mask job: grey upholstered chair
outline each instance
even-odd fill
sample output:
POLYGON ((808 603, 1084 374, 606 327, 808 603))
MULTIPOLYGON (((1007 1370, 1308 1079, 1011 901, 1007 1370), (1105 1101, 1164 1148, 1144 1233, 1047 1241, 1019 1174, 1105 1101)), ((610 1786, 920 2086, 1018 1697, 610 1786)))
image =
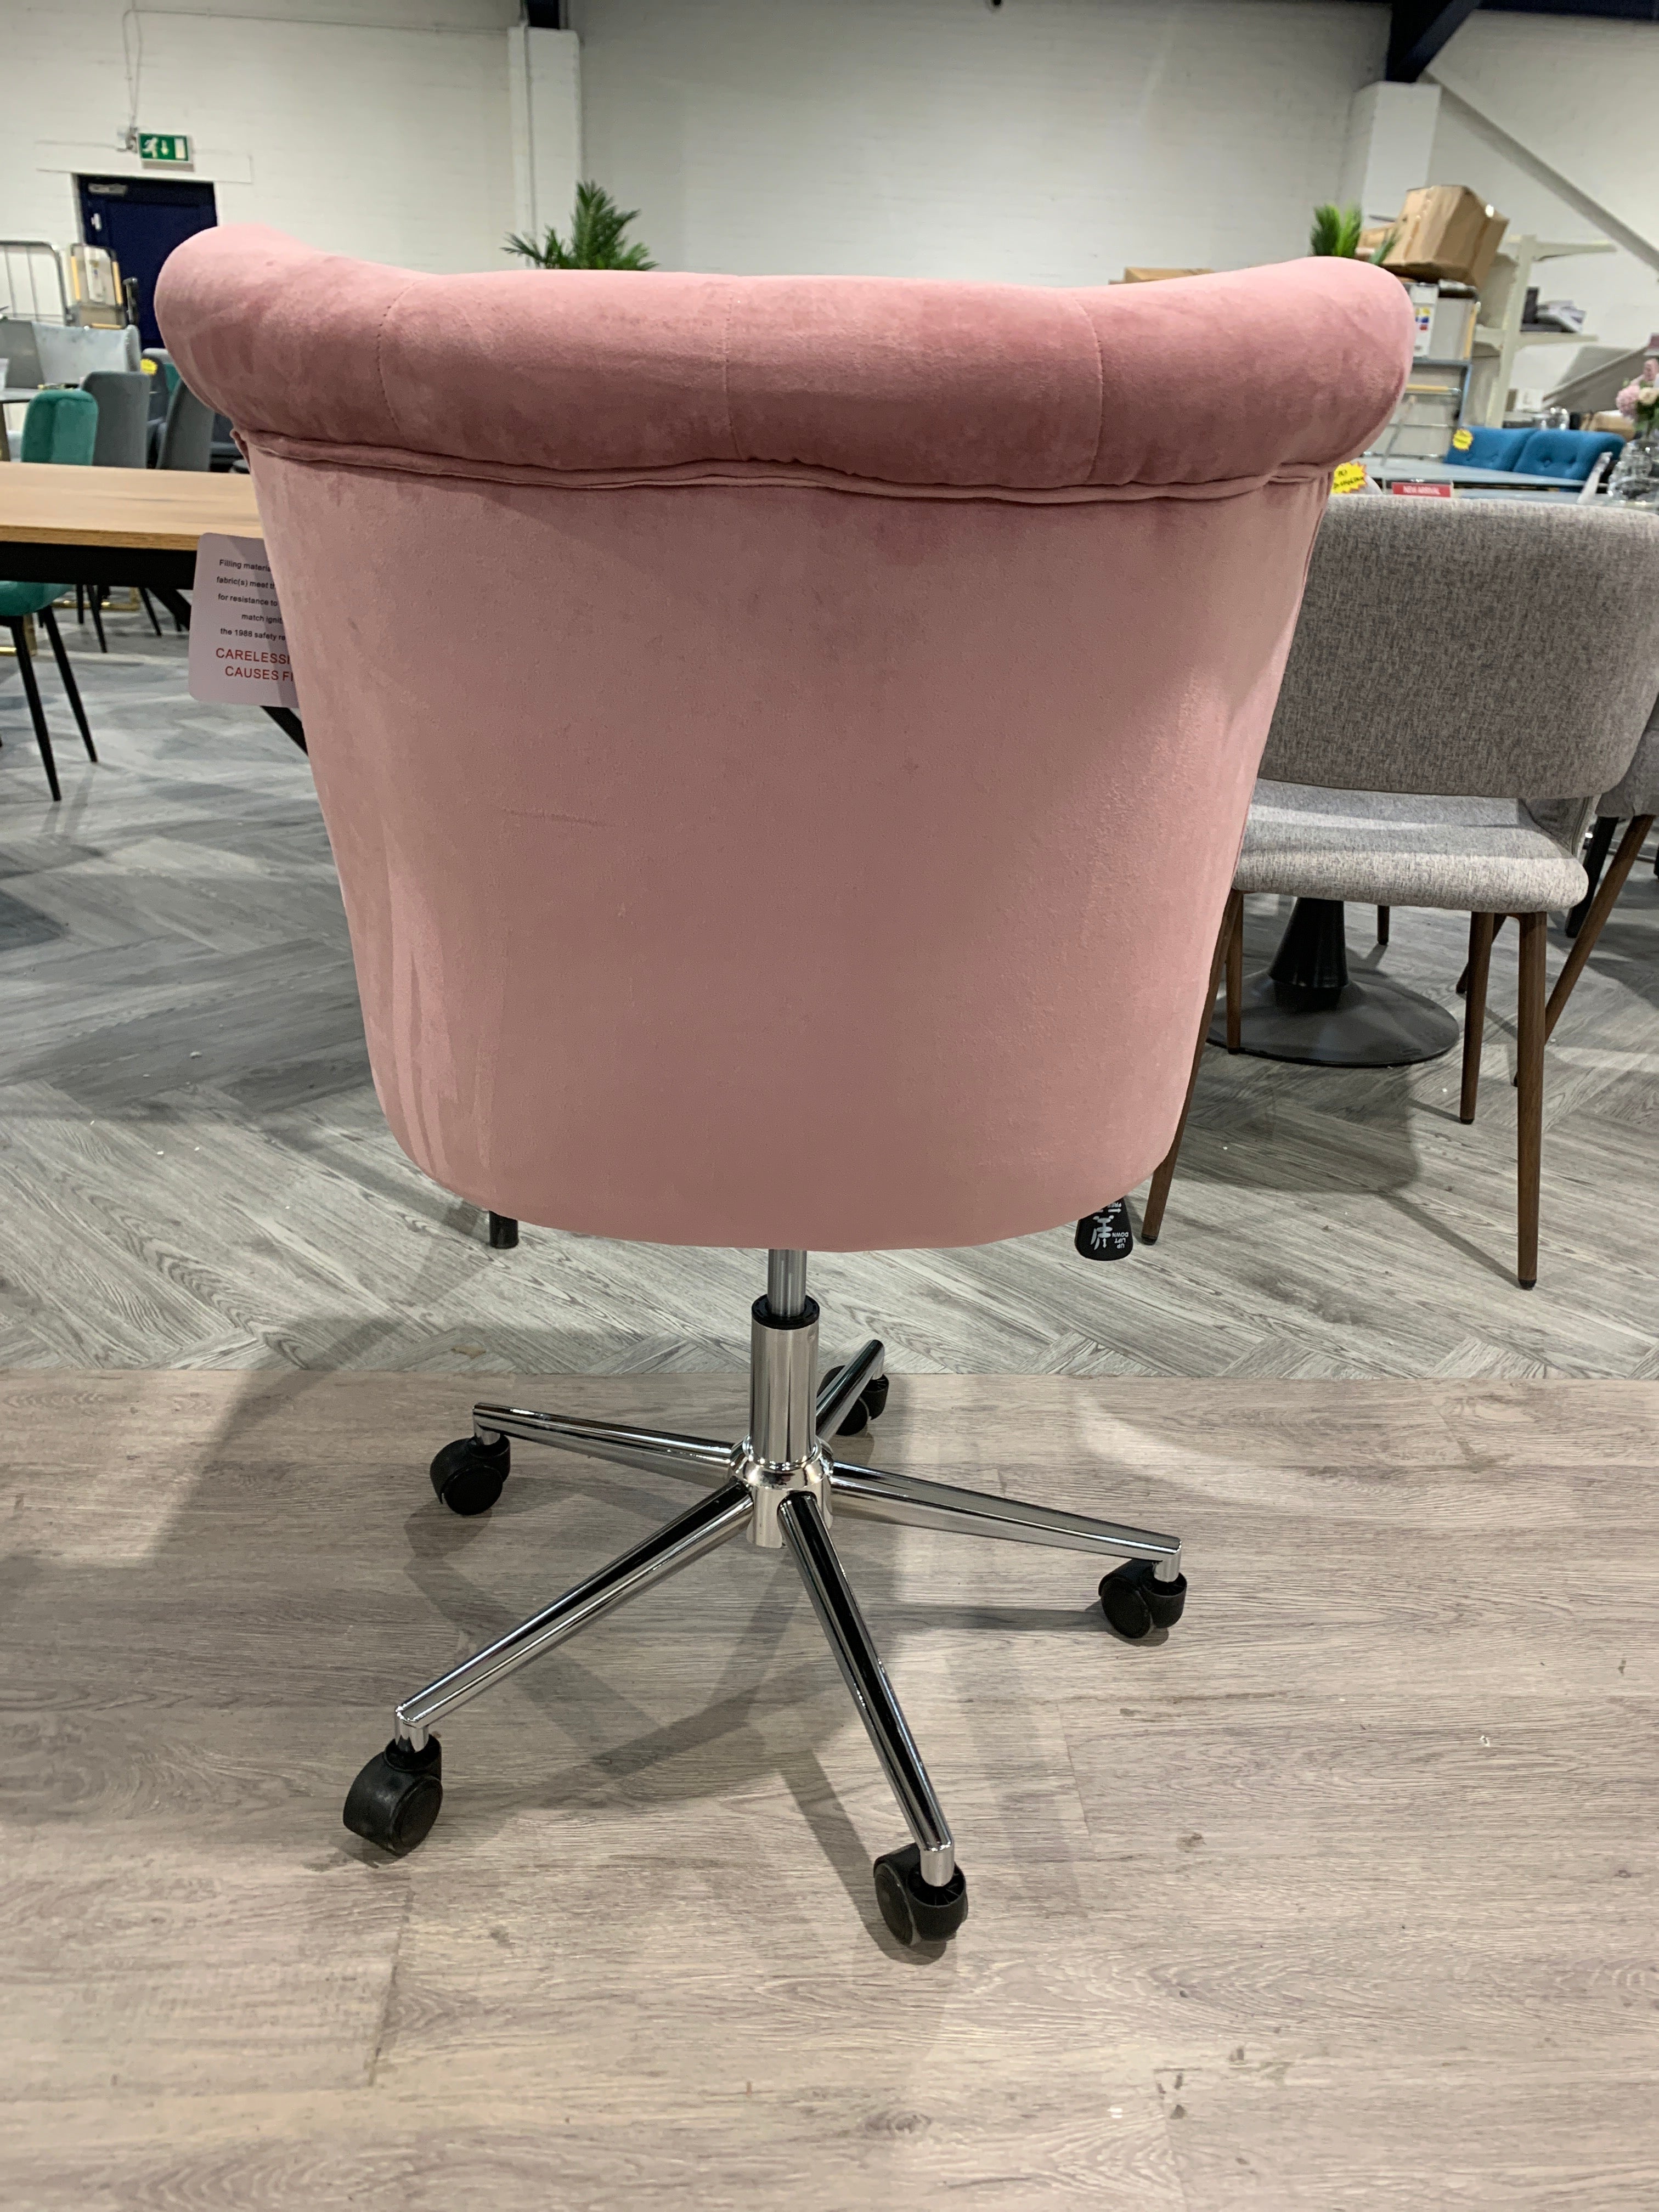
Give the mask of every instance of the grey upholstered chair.
POLYGON ((179 380, 173 387, 155 465, 161 470, 207 471, 210 465, 215 413, 179 380))
POLYGON ((1614 905, 1659 812, 1659 705, 1656 705, 1629 769, 1616 786, 1601 795, 1596 805, 1596 820, 1586 861, 1590 892, 1568 921, 1573 942, 1568 958, 1549 997, 1547 1012, 1547 1035, 1552 1032, 1614 905), (1626 830, 1604 877, 1601 872, 1613 837, 1622 820, 1626 830))
MULTIPOLYGON (((1499 917, 1513 914, 1521 923, 1517 1279, 1526 1288, 1536 1282, 1547 913, 1575 906, 1586 889, 1578 849, 1595 795, 1626 773, 1652 705, 1659 672, 1659 520, 1638 513, 1495 501, 1443 502, 1358 495, 1334 501, 1324 518, 1217 951, 1216 972, 1228 975, 1229 1042, 1236 1048, 1243 895, 1267 891, 1310 899, 1468 910, 1472 914, 1461 1118, 1474 1118, 1492 936, 1499 917)), ((1181 1144, 1180 1130, 1151 1190, 1141 1234, 1156 1241, 1181 1144)))
MULTIPOLYGON (((148 428, 152 378, 138 370, 101 370, 90 373, 82 380, 82 388, 92 395, 99 406, 97 434, 93 457, 94 466, 143 469, 148 464, 148 428)), ((100 611, 109 587, 103 585, 92 586, 92 610, 100 650, 106 650, 100 611)), ((153 629, 160 635, 160 624, 147 591, 138 592, 153 629)), ((77 620, 82 605, 82 592, 77 588, 77 620)))
POLYGON ((147 428, 151 379, 139 371, 94 371, 82 379, 82 388, 93 396, 100 410, 92 465, 102 467, 143 468, 147 463, 147 428))

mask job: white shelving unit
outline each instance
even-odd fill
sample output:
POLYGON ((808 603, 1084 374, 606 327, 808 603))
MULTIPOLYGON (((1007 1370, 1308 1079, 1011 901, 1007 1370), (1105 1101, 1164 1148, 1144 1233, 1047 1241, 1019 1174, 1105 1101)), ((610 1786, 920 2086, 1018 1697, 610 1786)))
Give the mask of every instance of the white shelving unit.
POLYGON ((1564 332, 1525 329, 1521 319, 1534 268, 1543 261, 1579 255, 1609 253, 1616 250, 1612 241, 1555 241, 1522 235, 1506 240, 1480 295, 1480 311, 1474 337, 1474 368, 1465 421, 1481 425, 1502 426, 1512 382, 1515 356, 1523 349, 1541 345, 1578 347, 1599 343, 1592 332, 1564 332))

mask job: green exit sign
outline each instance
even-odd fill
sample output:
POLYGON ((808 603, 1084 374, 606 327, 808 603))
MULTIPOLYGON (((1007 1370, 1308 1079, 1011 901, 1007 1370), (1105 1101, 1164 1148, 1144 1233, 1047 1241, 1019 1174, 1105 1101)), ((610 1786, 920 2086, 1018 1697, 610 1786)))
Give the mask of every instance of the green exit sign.
POLYGON ((142 161, 148 162, 178 164, 189 164, 191 158, 189 137, 184 135, 142 132, 138 136, 138 151, 142 161))

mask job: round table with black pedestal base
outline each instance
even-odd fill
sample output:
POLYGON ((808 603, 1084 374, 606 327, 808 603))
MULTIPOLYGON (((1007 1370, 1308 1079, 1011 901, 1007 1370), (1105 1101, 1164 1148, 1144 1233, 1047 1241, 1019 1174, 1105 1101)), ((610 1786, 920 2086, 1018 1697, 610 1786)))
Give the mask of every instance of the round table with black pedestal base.
MULTIPOLYGON (((1342 902, 1298 898, 1270 968, 1243 983, 1238 1050, 1255 1056, 1329 1066, 1378 1067, 1410 1065, 1440 1057, 1458 1043, 1459 1023, 1435 1002, 1376 972, 1356 979, 1348 969, 1342 902)), ((1223 1012, 1210 1025, 1210 1042, 1228 1044, 1226 1018, 1223 1012)))

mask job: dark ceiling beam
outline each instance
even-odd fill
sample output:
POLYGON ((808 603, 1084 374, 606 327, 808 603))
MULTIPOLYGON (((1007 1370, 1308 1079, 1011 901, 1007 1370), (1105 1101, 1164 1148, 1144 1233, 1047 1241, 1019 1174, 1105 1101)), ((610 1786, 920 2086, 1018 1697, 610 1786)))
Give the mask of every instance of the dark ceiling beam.
POLYGON ((1659 0, 1483 0, 1483 4, 1494 12, 1560 15, 1576 17, 1659 24, 1659 0))
POLYGON ((1475 10, 1480 0, 1394 0, 1385 74, 1389 82, 1414 83, 1461 27, 1475 10))

